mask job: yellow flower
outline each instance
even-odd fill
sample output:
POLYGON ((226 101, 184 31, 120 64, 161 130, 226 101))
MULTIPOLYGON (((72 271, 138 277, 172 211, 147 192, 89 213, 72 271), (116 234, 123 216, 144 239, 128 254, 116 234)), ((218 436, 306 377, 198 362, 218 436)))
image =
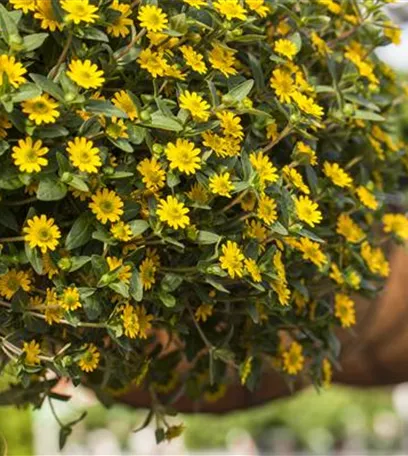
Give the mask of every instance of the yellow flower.
POLYGON ((221 268, 227 270, 228 274, 233 278, 238 277, 242 277, 244 272, 244 256, 242 252, 237 243, 228 240, 227 243, 222 246, 222 253, 224 254, 219 257, 221 268))
POLYGON ((384 254, 380 248, 371 247, 369 243, 366 240, 361 246, 361 255, 365 262, 369 270, 374 274, 379 275, 383 277, 388 277, 390 271, 390 267, 388 262, 385 258, 384 254))
POLYGON ((261 282, 262 278, 261 273, 259 267, 254 259, 250 258, 244 260, 246 272, 249 274, 254 282, 261 282))
POLYGON ((327 262, 327 257, 321 250, 320 244, 312 241, 308 238, 302 237, 298 243, 297 247, 303 254, 303 258, 310 261, 314 264, 319 268, 322 268, 327 262))
POLYGON ((301 141, 300 141, 296 143, 296 155, 298 155, 303 158, 304 157, 306 157, 308 163, 312 166, 316 165, 317 164, 317 160, 316 153, 310 146, 305 143, 301 141))
POLYGON ((112 222, 117 222, 120 218, 123 213, 123 203, 121 199, 114 191, 105 188, 101 190, 98 190, 96 194, 92 196, 92 202, 88 205, 97 218, 101 223, 105 224, 109 221, 112 222))
POLYGON ((190 218, 185 214, 189 214, 189 209, 185 207, 183 203, 178 201, 176 197, 171 196, 167 196, 167 200, 161 199, 159 202, 158 208, 156 212, 159 217, 160 221, 167 223, 171 227, 175 229, 187 227, 190 223, 190 218))
POLYGON ((180 108, 184 109, 189 111, 192 116, 194 120, 201 122, 206 122, 210 115, 210 111, 209 113, 210 106, 200 95, 195 92, 184 91, 179 98, 179 102, 180 108))
POLYGON ((25 342, 24 342, 22 351, 25 353, 25 363, 28 365, 35 365, 40 364, 40 358, 39 356, 41 352, 40 346, 35 340, 31 340, 29 343, 25 342))
POLYGON ((287 164, 282 169, 283 174, 286 179, 288 182, 290 184, 297 188, 301 191, 306 194, 310 194, 310 190, 306 184, 304 183, 302 175, 294 168, 290 168, 287 164))
POLYGON ((107 257, 106 260, 108 264, 109 270, 109 271, 113 271, 117 273, 119 281, 120 281, 126 284, 129 284, 132 273, 131 268, 131 266, 123 264, 123 260, 113 256, 114 257, 107 257))
POLYGON ((338 292, 335 296, 335 316, 340 320, 342 327, 350 327, 356 323, 355 308, 354 301, 350 297, 346 295, 338 292))
POLYGON ((326 358, 325 358, 322 363, 322 383, 323 387, 327 389, 328 388, 330 387, 332 381, 333 371, 330 361, 326 358))
POLYGON ((206 5, 206 0, 183 0, 184 2, 191 6, 195 8, 199 8, 206 5))
POLYGON ((188 175, 191 174, 195 174, 197 170, 201 168, 200 159, 200 149, 196 148, 194 143, 187 140, 178 138, 175 143, 168 143, 166 147, 165 152, 167 157, 170 162, 170 169, 178 169, 179 171, 188 175))
POLYGON ((152 327, 152 325, 150 322, 154 319, 153 315, 147 314, 147 313, 146 309, 142 306, 136 306, 136 313, 138 317, 139 323, 139 332, 138 337, 142 339, 146 339, 152 327))
POLYGON ((319 3, 327 7, 327 9, 334 14, 340 14, 342 11, 342 9, 340 5, 333 0, 318 0, 319 3))
POLYGON ((388 213, 390 214, 385 214, 382 218, 382 222, 384 226, 384 232, 389 233, 391 232, 395 234, 400 238, 404 240, 408 239, 408 221, 407 217, 402 214, 394 214, 388 213))
POLYGON ((120 91, 115 93, 114 97, 112 101, 115 106, 125 112, 128 116, 130 120, 134 120, 138 118, 138 114, 137 109, 133 101, 130 96, 124 89, 120 91))
POLYGON ((401 43, 401 36, 402 32, 401 28, 394 25, 391 21, 387 21, 386 26, 384 29, 384 35, 388 38, 390 39, 393 44, 398 45, 401 43))
POLYGON ((270 85, 275 91, 276 95, 281 103, 291 103, 291 97, 296 89, 295 82, 289 72, 285 70, 281 69, 275 69, 272 73, 270 81, 270 85))
POLYGON ((141 282, 144 289, 146 290, 150 290, 154 284, 156 280, 155 276, 157 268, 157 266, 152 259, 147 257, 142 262, 139 268, 141 282))
POLYGON ((58 267, 55 264, 49 253, 45 253, 42 255, 43 269, 43 273, 47 275, 49 279, 52 279, 59 271, 58 267))
POLYGON ((162 9, 154 5, 146 5, 139 8, 139 12, 137 17, 140 22, 140 27, 145 27, 148 31, 159 32, 167 28, 168 20, 167 16, 162 9))
POLYGON ((256 12, 259 16, 263 18, 266 17, 269 10, 269 7, 265 5, 265 0, 245 0, 245 4, 249 7, 248 8, 256 12))
POLYGON ((323 170, 325 175, 336 185, 340 187, 350 187, 352 184, 352 180, 348 173, 341 168, 338 163, 330 163, 326 161, 323 166, 323 170))
POLYGON ((27 71, 20 62, 17 62, 14 56, 9 56, 3 53, 0 57, 0 87, 4 84, 3 75, 6 73, 9 84, 16 88, 22 84, 27 81, 23 76, 27 71))
POLYGON ((61 31, 64 25, 58 22, 53 9, 52 4, 52 0, 42 0, 35 3, 35 9, 34 18, 41 20, 41 24, 40 27, 45 30, 49 30, 54 33, 57 29, 61 31))
POLYGON ((219 44, 215 44, 217 45, 213 45, 213 49, 209 52, 209 60, 213 69, 218 70, 222 73, 227 77, 231 75, 235 75, 238 71, 233 67, 238 63, 234 55, 237 52, 234 50, 226 47, 219 44))
POLYGON ((29 173, 40 172, 42 167, 47 166, 48 160, 42 156, 47 154, 49 150, 47 147, 42 147, 42 141, 38 140, 34 143, 31 137, 27 137, 25 140, 21 139, 18 142, 18 146, 14 146, 12 156, 14 160, 14 164, 19 167, 19 171, 29 173))
POLYGON ((196 309, 195 313, 195 317, 198 322, 203 321, 201 322, 206 322, 209 317, 212 316, 213 312, 213 305, 208 303, 203 303, 196 309))
POLYGON ((120 13, 120 15, 116 16, 113 20, 107 27, 107 33, 115 37, 121 36, 123 38, 127 36, 130 32, 130 28, 133 24, 133 21, 127 16, 130 16, 132 12, 130 5, 122 3, 120 4, 118 0, 114 0, 109 7, 110 8, 120 13))
POLYGON ((234 185, 231 180, 230 173, 226 172, 222 174, 214 174, 210 177, 209 182, 209 187, 212 193, 216 194, 230 198, 231 197, 231 193, 234 189, 234 185))
POLYGON ((55 289, 51 289, 47 288, 46 292, 45 307, 44 314, 46 323, 50 325, 54 323, 58 323, 61 321, 64 311, 60 305, 55 289))
POLYGON ((133 236, 132 231, 130 225, 122 221, 120 221, 111 226, 110 231, 114 238, 118 240, 123 242, 127 242, 131 240, 133 236))
POLYGON ((78 289, 75 287, 69 287, 64 290, 60 302, 61 307, 65 310, 68 311, 73 311, 77 309, 78 308, 82 307, 82 305, 80 301, 80 297, 78 289))
POLYGON ((257 211, 257 216, 264 222, 268 225, 271 225, 276 222, 277 218, 278 218, 277 213, 277 206, 276 201, 268 196, 264 195, 259 199, 257 211))
POLYGON ((332 53, 332 51, 326 43, 316 32, 312 32, 311 36, 311 40, 314 47, 317 50, 320 55, 324 56, 328 55, 332 53))
POLYGON ((364 239, 365 235, 364 231, 360 228, 358 224, 357 225, 347 213, 343 213, 338 216, 337 222, 337 227, 336 232, 344 237, 348 242, 353 243, 357 243, 364 239))
POLYGON ((14 9, 20 9, 22 10, 24 14, 26 14, 30 11, 34 11, 36 6, 36 0, 9 0, 14 9))
POLYGON ((58 240, 61 236, 58 226, 54 224, 54 219, 42 214, 41 217, 35 216, 27 221, 28 226, 23 228, 24 238, 25 242, 29 243, 30 248, 39 247, 42 253, 46 253, 47 250, 55 250, 59 242, 58 240))
POLYGON ((5 138, 7 136, 7 132, 6 130, 11 128, 12 126, 12 124, 4 114, 0 114, 0 139, 3 138, 5 138))
POLYGON ((73 165, 81 171, 91 173, 96 173, 98 169, 102 164, 99 149, 94 146, 92 141, 88 140, 84 137, 75 137, 73 141, 69 141, 66 150, 73 165))
POLYGON ((279 281, 271 281, 270 284, 272 288, 278 296, 278 298, 280 305, 285 306, 289 305, 291 295, 291 291, 290 290, 287 286, 287 284, 279 281))
POLYGON ((155 52, 150 49, 143 49, 140 53, 137 60, 142 68, 145 69, 155 78, 158 76, 163 76, 168 68, 168 64, 164 58, 162 52, 155 52))
POLYGON ((283 365, 283 369, 290 375, 296 375, 303 370, 304 366, 304 362, 303 349, 301 345, 297 342, 292 342, 288 350, 284 351, 282 354, 283 365))
POLYGON ((137 167, 138 172, 142 175, 142 180, 146 187, 152 191, 156 191, 164 187, 165 183, 165 177, 166 175, 160 164, 154 156, 150 159, 146 158, 139 163, 137 167))
POLYGON ((255 239, 260 243, 263 243, 267 238, 267 230, 262 224, 262 223, 256 220, 252 220, 251 222, 247 221, 246 222, 246 229, 245 234, 249 237, 255 239))
POLYGON ((91 372, 95 370, 98 366, 100 362, 100 353, 97 348, 93 343, 90 343, 83 346, 85 350, 79 359, 78 364, 81 370, 85 372, 91 372))
POLYGON ((218 0, 215 2, 213 2, 213 7, 221 14, 227 18, 227 20, 237 19, 244 20, 246 19, 246 12, 244 8, 239 4, 238 0, 218 0))
POLYGON ((139 323, 139 319, 134 307, 127 303, 125 307, 123 308, 122 312, 122 316, 124 331, 125 335, 130 338, 136 338, 138 334, 140 328, 139 323))
POLYGON ((281 282, 286 284, 287 283, 286 272, 285 267, 282 260, 282 252, 278 251, 274 254, 272 262, 276 272, 281 282))
POLYGON ((79 86, 86 89, 93 88, 98 88, 102 86, 105 80, 103 71, 98 69, 97 65, 92 63, 90 60, 80 61, 82 60, 72 60, 68 66, 69 69, 66 73, 70 78, 73 81, 79 86))
POLYGON ((276 182, 278 179, 277 169, 263 152, 256 153, 251 153, 249 157, 251 165, 258 174, 260 179, 261 184, 263 185, 276 182))
POLYGON ((330 278, 340 285, 343 285, 345 281, 343 276, 338 266, 334 263, 332 263, 331 266, 331 271, 329 275, 330 278))
POLYGON ((298 50, 297 46, 291 41, 287 39, 278 39, 274 45, 274 49, 278 54, 282 55, 290 60, 293 60, 293 57, 297 54, 298 50))
POLYGON ((31 288, 31 282, 30 277, 28 273, 23 271, 18 271, 15 269, 11 269, 6 273, 0 276, 0 295, 7 299, 11 299, 14 295, 20 288, 25 291, 29 292, 31 288))
POLYGON ((347 282, 353 289, 358 290, 360 287, 361 281, 361 277, 356 271, 352 270, 346 274, 346 278, 347 282))
POLYGON ((108 125, 105 130, 107 135, 112 138, 114 139, 125 138, 125 139, 129 137, 127 131, 127 127, 123 119, 117 119, 116 117, 112 117, 108 125))
POLYGON ((209 198, 209 194, 204 186, 198 183, 195 183, 186 194, 190 200, 196 203, 203 205, 207 203, 209 198))
POLYGON ((27 114, 29 114, 29 119, 35 122, 36 125, 39 125, 43 123, 54 123, 60 115, 59 111, 56 108, 60 105, 51 98, 46 94, 40 96, 23 102, 22 105, 22 111, 27 114))
POLYGON ((216 114, 220 121, 220 125, 223 130, 225 135, 235 138, 240 139, 244 138, 243 128, 241 124, 241 119, 237 116, 235 116, 232 112, 228 111, 224 111, 216 114))
POLYGON ((305 96, 305 95, 295 90, 291 95, 292 98, 296 103, 300 110, 310 115, 318 118, 322 117, 324 113, 323 108, 314 101, 313 98, 305 96))
POLYGON ((297 217, 302 221, 313 227, 321 222, 322 218, 322 213, 318 208, 318 204, 312 201, 309 197, 305 196, 300 196, 299 198, 295 198, 295 209, 297 217))
POLYGON ((253 211, 255 207, 257 201, 256 196, 252 191, 248 191, 245 195, 241 200, 240 203, 242 210, 249 212, 253 211))
POLYGON ((375 197, 367 188, 363 186, 359 186, 356 190, 357 195, 362 204, 368 208, 372 210, 376 210, 378 208, 379 204, 376 198, 375 197))
POLYGON ((65 17, 65 21, 71 21, 78 25, 81 22, 90 23, 94 23, 97 18, 98 20, 98 14, 95 13, 99 10, 96 6, 89 4, 89 0, 61 0, 60 4, 63 9, 68 13, 65 17))
POLYGON ((207 68, 204 59, 203 55, 195 51, 192 46, 183 45, 179 48, 182 53, 187 65, 195 71, 200 74, 204 74, 207 72, 207 68))

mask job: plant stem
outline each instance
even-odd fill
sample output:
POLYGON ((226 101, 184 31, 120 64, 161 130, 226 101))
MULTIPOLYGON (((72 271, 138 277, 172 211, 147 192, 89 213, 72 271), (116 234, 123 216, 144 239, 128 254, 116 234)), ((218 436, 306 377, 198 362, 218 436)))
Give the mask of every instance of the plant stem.
POLYGON ((4 201, 2 204, 6 206, 18 206, 28 204, 37 201, 37 197, 35 196, 21 200, 15 201, 9 201, 11 202, 4 201))
POLYGON ((146 28, 142 28, 139 32, 130 42, 123 51, 119 53, 115 59, 117 61, 124 57, 131 49, 136 42, 145 35, 147 31, 146 28))
POLYGON ((244 197, 245 197, 249 190, 249 187, 242 192, 232 201, 222 209, 218 212, 221 213, 223 213, 227 211, 235 205, 241 202, 244 197))
POLYGON ((64 61, 67 55, 69 49, 72 42, 73 36, 73 30, 70 30, 68 36, 67 40, 58 60, 57 63, 51 71, 49 75, 50 79, 54 79, 60 67, 64 61))
POLYGON ((201 338, 206 346, 209 350, 213 350, 213 346, 210 341, 209 341, 196 320, 193 312, 189 304, 187 304, 186 307, 188 310, 195 326, 201 338))
POLYGON ((288 124, 282 131, 275 140, 272 141, 266 146, 262 149, 262 152, 266 152, 273 148, 275 145, 288 135, 289 135, 293 128, 292 125, 288 124))
POLYGON ((17 236, 13 237, 10 237, 0 238, 0 242, 17 242, 24 241, 25 237, 23 236, 17 236))

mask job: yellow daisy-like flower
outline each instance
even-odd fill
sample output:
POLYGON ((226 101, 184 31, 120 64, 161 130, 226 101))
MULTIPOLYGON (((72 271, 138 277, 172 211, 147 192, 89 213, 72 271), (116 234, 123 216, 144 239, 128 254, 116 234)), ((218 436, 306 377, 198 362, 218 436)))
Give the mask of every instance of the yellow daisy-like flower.
POLYGON ((134 307, 128 303, 123 307, 121 319, 122 318, 125 336, 133 339, 137 337, 140 328, 138 315, 134 307))
POLYGON ((255 239, 260 243, 263 243, 267 238, 267 230, 262 224, 262 223, 256 220, 251 220, 253 221, 246 221, 246 227, 245 236, 255 239))
POLYGON ((0 139, 4 138, 7 136, 7 132, 6 130, 11 128, 12 126, 12 124, 4 114, 0 114, 0 139))
POLYGON ((295 209, 297 217, 302 221, 313 227, 321 222, 322 218, 322 213, 318 208, 318 204, 312 201, 309 197, 305 196, 300 196, 299 198, 295 198, 295 209))
POLYGON ((84 137, 75 137, 73 141, 69 141, 66 150, 68 152, 70 160, 74 166, 83 172, 96 173, 98 169, 102 164, 99 149, 95 147, 92 141, 88 140, 84 137))
POLYGON ((121 199, 114 191, 105 188, 101 190, 98 190, 96 194, 92 196, 92 202, 88 205, 97 218, 101 223, 106 224, 108 221, 113 222, 117 222, 120 218, 123 213, 123 203, 121 199))
POLYGON ((270 85, 275 91, 276 95, 281 103, 291 103, 291 97, 294 92, 296 88, 295 82, 291 75, 288 71, 278 68, 273 71, 270 81, 270 85))
POLYGON ((93 343, 84 345, 85 352, 81 356, 78 362, 80 369, 85 372, 91 372, 95 370, 98 366, 100 362, 100 353, 97 348, 93 343))
POLYGON ((126 284, 129 284, 132 273, 130 265, 125 265, 123 264, 123 260, 113 256, 114 257, 107 257, 106 259, 110 271, 114 271, 118 273, 118 279, 126 284))
POLYGON ((142 262, 139 268, 141 282, 144 289, 146 290, 150 290, 154 284, 156 280, 156 275, 157 265, 152 258, 146 257, 142 262))
POLYGON ((167 157, 170 162, 170 169, 177 169, 181 172, 187 174, 195 174, 197 170, 201 168, 200 159, 200 149, 196 148, 194 143, 187 140, 178 138, 175 143, 168 143, 166 147, 165 152, 167 157))
POLYGON ((315 102, 313 98, 307 96, 297 91, 295 91, 290 95, 295 102, 301 111, 305 112, 305 113, 318 118, 322 117, 324 113, 323 108, 315 102))
POLYGON ((376 210, 379 206, 379 204, 373 193, 369 191, 366 187, 362 186, 358 186, 356 190, 357 195, 362 204, 368 208, 372 210, 376 210))
POLYGON ((247 16, 246 15, 246 10, 239 4, 238 0, 218 0, 215 2, 213 2, 213 6, 218 12, 224 16, 229 20, 235 19, 246 20, 247 16))
POLYGON ((207 203, 209 199, 209 195, 205 187, 199 183, 195 183, 186 194, 190 200, 194 202, 194 203, 198 203, 203 205, 207 203))
POLYGON ((80 297, 78 289, 75 287, 69 287, 64 290, 60 302, 61 307, 65 310, 68 311, 73 311, 77 309, 78 308, 82 307, 82 305, 80 301, 80 297))
POLYGON ((267 195, 263 195, 259 200, 258 204, 257 213, 258 218, 268 225, 271 225, 276 222, 278 218, 277 211, 277 205, 275 200, 267 195))
POLYGON ((120 15, 115 17, 113 21, 107 26, 107 33, 115 37, 121 36, 123 38, 127 36, 130 32, 130 28, 133 24, 133 21, 127 16, 130 16, 132 12, 130 5, 122 3, 120 4, 118 0, 114 0, 110 6, 111 9, 120 13, 120 15))
POLYGON ((337 225, 336 232, 344 237, 348 242, 353 243, 357 243, 365 238, 365 234, 358 224, 357 225, 347 213, 343 213, 339 215, 337 221, 337 225))
POLYGON ((354 301, 350 297, 346 295, 338 292, 335 296, 335 316, 340 320, 342 327, 348 327, 353 326, 356 322, 355 308, 354 301))
POLYGON ((146 5, 139 8, 139 12, 137 17, 140 22, 140 27, 145 27, 148 31, 159 32, 167 28, 168 20, 167 16, 162 9, 154 5, 146 5))
POLYGON ((18 141, 18 146, 14 146, 12 156, 15 165, 18 166, 20 171, 29 173, 40 172, 42 167, 47 166, 48 160, 42 156, 47 154, 49 150, 47 147, 42 147, 42 141, 38 140, 34 142, 31 137, 28 137, 24 140, 22 139, 18 141))
POLYGON ((68 67, 69 69, 66 73, 70 78, 73 81, 79 86, 85 89, 98 88, 102 86, 105 80, 103 71, 98 69, 97 65, 92 63, 90 60, 80 61, 82 60, 72 60, 68 67))
POLYGON ((307 162, 312 166, 315 166, 317 163, 317 159, 316 152, 307 144, 301 141, 300 141, 296 143, 296 156, 298 156, 303 159, 306 158, 307 162))
POLYGON ((394 214, 388 213, 390 214, 385 214, 382 218, 384 232, 389 233, 391 232, 395 234, 400 238, 404 240, 408 239, 408 220, 406 216, 402 214, 394 214))
POLYGON ((288 350, 284 351, 282 354, 283 365, 283 369, 290 375, 296 375, 303 370, 304 366, 304 362, 305 360, 303 354, 303 349, 301 345, 297 342, 292 342, 288 350))
POLYGON ((195 317, 198 322, 203 321, 201 322, 206 322, 209 317, 212 316, 214 307, 212 304, 208 303, 203 303, 196 309, 195 313, 195 317))
POLYGON ((147 314, 147 313, 146 309, 142 306, 136 306, 136 313, 138 317, 139 321, 139 327, 140 325, 138 337, 142 339, 146 339, 147 338, 152 327, 151 321, 154 319, 153 315, 147 314))
POLYGON ((90 23, 94 23, 97 18, 98 20, 98 14, 96 14, 99 9, 95 6, 91 5, 88 0, 61 0, 61 6, 67 13, 64 20, 74 22, 77 26, 81 22, 90 23))
POLYGON ((163 76, 167 70, 168 66, 169 66, 167 62, 163 56, 163 52, 155 52, 150 49, 143 49, 140 53, 137 60, 142 68, 145 69, 155 78, 159 76, 163 76))
POLYGON ((315 264, 318 268, 322 268, 327 262, 327 257, 322 251, 319 243, 312 241, 308 238, 302 237, 298 243, 297 247, 303 254, 303 258, 310 261, 315 264))
POLYGON ((180 108, 184 109, 189 111, 194 120, 202 122, 206 122, 210 115, 210 111, 209 113, 210 106, 198 93, 194 92, 184 91, 179 98, 179 102, 180 108))
POLYGON ((245 266, 245 268, 247 272, 251 277, 254 282, 261 282, 262 278, 260 269, 255 260, 251 258, 247 258, 244 260, 245 266))
POLYGON ((347 172, 346 172, 340 167, 338 163, 330 163, 326 161, 323 165, 323 170, 325 175, 336 185, 340 187, 350 187, 353 183, 352 179, 347 172))
POLYGON ((316 32, 312 32, 311 36, 311 40, 314 47, 317 50, 320 55, 324 56, 328 55, 332 53, 332 51, 326 43, 316 32))
POLYGON ((234 186, 231 180, 230 172, 226 172, 222 174, 214 174, 210 177, 209 182, 209 187, 212 193, 230 198, 232 193, 230 192, 234 190, 234 186))
POLYGON ((106 134, 110 137, 114 139, 125 138, 125 139, 129 137, 127 131, 127 127, 123 119, 119 119, 115 117, 112 117, 108 125, 105 130, 106 134))
POLYGON ((245 4, 247 5, 249 9, 256 12, 259 16, 263 18, 266 17, 269 10, 269 6, 265 5, 265 0, 245 0, 245 4))
POLYGON ((24 14, 26 14, 30 11, 34 11, 36 6, 36 0, 9 0, 10 4, 12 5, 14 9, 18 9, 23 11, 24 14))
POLYGON ((164 187, 165 183, 165 179, 166 173, 162 168, 160 164, 154 156, 150 159, 146 158, 139 163, 137 167, 138 172, 142 175, 142 180, 146 187, 152 191, 156 191, 164 187))
POLYGON ((41 217, 35 216, 27 221, 27 226, 23 228, 24 238, 25 242, 29 243, 30 248, 39 247, 42 253, 46 253, 49 250, 55 250, 59 242, 61 235, 60 231, 57 225, 54 224, 54 219, 42 214, 41 217))
POLYGON ((127 242, 131 240, 133 237, 132 231, 130 225, 122 221, 121 221, 111 226, 110 231, 114 238, 118 240, 123 242, 127 242))
POLYGON ((115 106, 125 112, 128 116, 130 120, 134 120, 138 118, 138 114, 137 109, 133 101, 130 96, 124 89, 120 91, 115 93, 114 97, 112 101, 115 106))
POLYGON ((208 57, 210 62, 213 69, 218 70, 227 77, 234 75, 238 72, 235 68, 238 62, 234 56, 236 52, 235 50, 216 44, 210 52, 208 57))
POLYGON ((204 74, 207 72, 207 68, 204 59, 203 55, 195 51, 192 46, 183 45, 179 48, 182 53, 187 65, 192 69, 200 74, 204 74))
POLYGON ((188 216, 189 210, 183 203, 178 201, 176 197, 171 196, 167 196, 166 200, 162 199, 159 201, 158 208, 156 212, 159 217, 160 221, 167 223, 170 227, 175 229, 187 227, 190 223, 190 219, 188 216))
POLYGON ((0 86, 4 85, 4 80, 3 75, 6 74, 9 83, 15 88, 17 88, 27 80, 22 76, 27 73, 27 71, 20 62, 17 62, 14 56, 9 56, 3 53, 0 57, 0 86))
POLYGON ((228 274, 233 278, 238 277, 242 277, 244 273, 244 260, 245 258, 241 250, 236 242, 230 241, 228 239, 227 243, 222 246, 222 254, 219 258, 221 268, 227 270, 228 274))
POLYGON ((35 9, 34 18, 35 18, 41 21, 40 27, 45 30, 49 30, 52 32, 63 29, 64 24, 59 23, 54 13, 51 0, 41 0, 36 2, 35 3, 35 9))
POLYGON ((23 344, 23 351, 25 355, 25 359, 24 360, 27 365, 31 365, 31 366, 35 365, 40 364, 41 361, 39 356, 41 352, 40 346, 35 340, 31 340, 29 343, 25 342, 23 344))
POLYGON ((220 121, 220 125, 224 132, 224 134, 230 137, 239 139, 243 139, 244 135, 243 128, 241 124, 241 119, 237 116, 235 116, 232 112, 228 111, 224 111, 220 113, 217 113, 217 116, 220 121))
POLYGON ((61 306, 57 296, 56 290, 47 288, 46 292, 45 307, 44 313, 46 324, 52 325, 56 322, 58 324, 61 320, 64 314, 64 310, 61 306))
POLYGON ((259 152, 257 153, 251 153, 249 157, 250 162, 254 169, 258 174, 262 185, 273 183, 277 181, 279 177, 277 173, 277 169, 263 152, 259 152))
POLYGON ((292 168, 287 165, 285 165, 282 169, 283 174, 287 182, 297 188, 301 191, 307 195, 310 194, 310 190, 306 184, 304 183, 302 175, 294 168, 292 168))
POLYGON ((369 270, 374 274, 378 275, 382 277, 388 277, 390 271, 390 267, 388 261, 387 261, 381 248, 375 248, 370 245, 367 241, 362 243, 360 253, 366 264, 369 270))
POLYGON ((287 39, 280 39, 274 44, 274 49, 278 54, 282 55, 290 60, 293 60, 293 57, 297 54, 298 50, 297 46, 291 41, 287 39))
POLYGON ((59 111, 56 109, 59 106, 57 102, 51 98, 46 94, 41 95, 41 96, 22 102, 22 111, 29 115, 29 119, 37 125, 44 123, 54 123, 60 115, 59 111))
POLYGON ((18 290, 21 289, 27 292, 29 292, 31 288, 31 282, 30 277, 28 273, 23 271, 18 271, 15 269, 10 269, 8 272, 0 276, 0 295, 7 299, 11 299, 18 290))
POLYGON ((195 8, 201 8, 199 7, 204 6, 207 4, 206 0, 183 0, 184 2, 185 3, 195 8))

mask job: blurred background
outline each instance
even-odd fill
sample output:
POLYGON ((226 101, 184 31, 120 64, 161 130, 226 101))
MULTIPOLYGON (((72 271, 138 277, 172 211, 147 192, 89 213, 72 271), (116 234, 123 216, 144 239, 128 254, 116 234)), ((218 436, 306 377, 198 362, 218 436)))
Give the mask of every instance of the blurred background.
MULTIPOLYGON (((131 432, 141 425, 147 412, 134 410, 118 405, 106 410, 86 389, 77 388, 64 394, 73 394, 73 400, 68 403, 52 402, 62 423, 67 423, 78 418, 84 411, 88 412, 86 418, 75 426, 63 451, 59 452, 59 427, 48 404, 38 411, 0 407, 0 454, 16 455, 133 455, 236 454, 249 455, 266 454, 293 455, 333 454, 337 455, 376 454, 408 455, 408 383, 393 388, 374 390, 360 390, 335 386, 326 391, 318 393, 311 388, 291 398, 277 401, 253 410, 220 416, 176 416, 173 424, 184 422, 186 429, 182 437, 157 446, 155 442, 154 427, 150 426, 138 433, 131 432)), ((378 55, 404 77, 404 73, 408 72, 408 1, 401 1, 388 7, 391 18, 403 28, 401 45, 390 45, 378 50, 378 55)), ((0 390, 6 387, 8 379, 0 377, 0 390)))

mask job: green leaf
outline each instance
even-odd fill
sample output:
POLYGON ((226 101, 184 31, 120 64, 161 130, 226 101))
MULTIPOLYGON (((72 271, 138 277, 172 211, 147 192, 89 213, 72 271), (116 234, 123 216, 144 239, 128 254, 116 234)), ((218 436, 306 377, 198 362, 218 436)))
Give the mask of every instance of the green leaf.
POLYGON ((36 84, 39 88, 53 97, 58 100, 64 102, 64 94, 60 87, 49 79, 39 74, 30 73, 31 78, 36 84))
POLYGON ((10 148, 10 144, 6 141, 2 140, 0 140, 0 156, 1 156, 10 148))
POLYGON ((83 307, 86 314, 90 321, 91 320, 97 320, 100 315, 101 315, 102 311, 102 307, 100 298, 94 295, 92 295, 82 300, 83 307))
POLYGON ((23 41, 24 48, 26 52, 29 52, 34 50, 38 48, 43 44, 45 40, 49 35, 48 33, 35 33, 37 34, 32 34, 24 36, 23 41))
POLYGON ((109 39, 107 35, 105 33, 98 29, 93 27, 87 27, 83 29, 78 29, 78 36, 91 40, 104 42, 109 43, 109 39))
POLYGON ((248 95, 252 89, 254 85, 254 80, 251 79, 243 82, 228 92, 227 97, 231 97, 234 101, 239 102, 245 99, 248 95))
POLYGON ((19 38, 21 40, 16 22, 13 19, 11 15, 4 6, 0 2, 0 29, 4 35, 4 37, 7 43, 10 44, 14 41, 14 42, 18 42, 19 38))
POLYGON ((172 273, 167 273, 164 277, 161 282, 161 287, 163 291, 168 292, 172 292, 176 290, 180 285, 183 281, 183 277, 179 275, 172 273))
POLYGON ((19 88, 17 93, 13 95, 13 102, 17 103, 40 96, 41 94, 41 90, 35 84, 31 83, 26 83, 22 85, 19 88))
POLYGON ((125 284, 122 282, 113 282, 115 283, 111 283, 108 285, 110 289, 111 289, 118 293, 125 298, 129 298, 129 286, 125 284))
POLYGON ((65 246, 68 250, 72 250, 76 248, 80 247, 86 244, 91 238, 93 230, 93 218, 90 214, 84 213, 77 218, 68 234, 65 242, 65 246))
POLYGON ((175 306, 176 304, 176 298, 172 295, 168 293, 163 290, 160 290, 159 295, 159 297, 161 301, 166 307, 171 308, 175 306))
POLYGON ((143 287, 139 272, 135 269, 132 274, 132 275, 129 286, 129 290, 130 294, 135 301, 137 302, 141 302, 143 298, 143 287))
POLYGON ((72 178, 71 179, 68 183, 69 186, 75 188, 75 189, 80 191, 87 192, 89 191, 89 188, 87 184, 79 177, 75 175, 70 177, 72 178))
POLYGON ((176 119, 175 117, 170 118, 165 116, 159 112, 157 112, 152 115, 151 121, 148 123, 144 123, 143 125, 150 128, 160 129, 165 130, 178 132, 182 131, 183 127, 176 119))
POLYGON ((353 118, 358 119, 360 119, 372 121, 385 121, 384 117, 376 113, 371 111, 361 110, 356 110, 353 116, 353 118))
POLYGON ((119 109, 112 103, 108 101, 98 100, 88 100, 85 105, 84 108, 86 111, 95 114, 101 114, 108 117, 128 118, 127 114, 123 111, 119 109))
POLYGON ((283 236, 287 236, 288 235, 288 231, 287 230, 281 223, 277 221, 270 228, 272 232, 275 232, 283 236))
POLYGON ((215 233, 207 231, 202 230, 198 232, 198 236, 196 242, 199 244, 214 244, 220 241, 221 237, 215 233))
POLYGON ((86 264, 91 261, 91 258, 87 256, 80 256, 76 257, 72 257, 71 260, 71 266, 69 270, 69 272, 73 272, 81 268, 86 264))
POLYGON ((61 182, 57 179, 53 177, 44 177, 40 182, 37 192, 37 198, 42 201, 55 201, 63 199, 67 193, 67 188, 65 184, 61 182))
POLYGON ((141 235, 144 232, 149 228, 149 224, 144 220, 134 220, 130 222, 129 223, 130 227, 132 231, 132 234, 135 236, 141 235))
POLYGON ((42 260, 39 252, 38 249, 34 249, 30 248, 28 243, 25 243, 25 253, 29 262, 37 274, 40 275, 42 274, 43 265, 42 264, 42 260))
POLYGON ((115 139, 108 136, 107 135, 108 140, 116 147, 128 153, 132 153, 134 150, 131 144, 126 140, 122 138, 115 139))

